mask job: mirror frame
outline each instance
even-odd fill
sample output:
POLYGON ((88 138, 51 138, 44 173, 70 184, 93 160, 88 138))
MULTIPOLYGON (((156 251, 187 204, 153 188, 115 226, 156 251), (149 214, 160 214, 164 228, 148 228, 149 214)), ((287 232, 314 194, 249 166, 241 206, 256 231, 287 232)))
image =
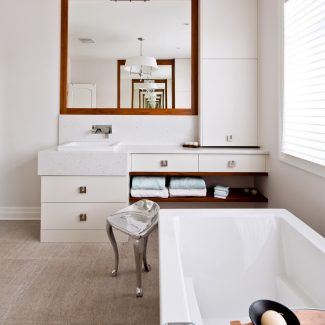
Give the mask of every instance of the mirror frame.
POLYGON ((198 115, 198 58, 199 36, 198 30, 199 26, 199 0, 191 0, 191 24, 192 28, 191 33, 191 108, 153 109, 148 109, 134 110, 126 108, 67 108, 68 96, 68 84, 67 80, 68 74, 68 32, 69 0, 61 0, 61 50, 60 101, 60 114, 77 115, 198 115))

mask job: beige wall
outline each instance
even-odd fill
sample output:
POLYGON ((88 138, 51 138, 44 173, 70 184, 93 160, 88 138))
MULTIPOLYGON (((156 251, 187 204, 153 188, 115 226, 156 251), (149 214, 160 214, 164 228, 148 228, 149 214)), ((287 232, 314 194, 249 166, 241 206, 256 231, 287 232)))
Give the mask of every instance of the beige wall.
POLYGON ((260 144, 265 148, 270 150, 269 171, 269 176, 266 178, 261 178, 259 182, 261 187, 269 199, 269 207, 276 208, 284 208, 289 210, 323 235, 325 235, 325 178, 318 176, 290 165, 279 160, 279 141, 280 125, 279 120, 280 108, 280 89, 281 75, 280 71, 281 61, 281 27, 280 29, 282 0, 260 0, 260 65, 259 69, 260 87, 260 123, 259 127, 260 137, 260 144))

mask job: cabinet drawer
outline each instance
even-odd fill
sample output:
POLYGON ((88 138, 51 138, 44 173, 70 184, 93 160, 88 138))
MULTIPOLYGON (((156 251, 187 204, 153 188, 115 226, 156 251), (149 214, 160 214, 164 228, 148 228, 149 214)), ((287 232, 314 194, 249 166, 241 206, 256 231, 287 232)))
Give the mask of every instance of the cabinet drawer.
POLYGON ((41 198, 42 202, 128 202, 128 176, 49 176, 43 176, 41 182, 41 198))
POLYGON ((198 154, 132 154, 132 171, 149 172, 198 172, 198 154))
POLYGON ((266 155, 219 155, 207 154, 205 155, 200 155, 199 160, 200 172, 266 172, 266 155))
POLYGON ((41 229, 64 229, 88 230, 105 229, 106 227, 106 218, 111 214, 127 206, 127 203, 50 203, 42 203, 41 210, 41 229), (82 215, 82 218, 79 216, 82 215))

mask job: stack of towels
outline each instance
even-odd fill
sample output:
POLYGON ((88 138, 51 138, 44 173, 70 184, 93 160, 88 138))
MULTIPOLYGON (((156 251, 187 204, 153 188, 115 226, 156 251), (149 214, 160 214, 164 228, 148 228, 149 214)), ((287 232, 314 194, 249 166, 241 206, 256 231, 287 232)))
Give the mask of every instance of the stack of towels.
POLYGON ((132 178, 131 195, 132 197, 141 198, 145 198, 147 197, 152 198, 156 197, 163 198, 168 198, 168 190, 166 186, 166 177, 162 176, 152 177, 154 176, 136 176, 132 178))
POLYGON ((207 195, 207 191, 205 182, 202 178, 198 177, 171 177, 169 187, 169 193, 170 197, 204 197, 207 195))
POLYGON ((218 184, 214 186, 214 197, 217 198, 226 199, 229 194, 229 187, 224 185, 218 184))

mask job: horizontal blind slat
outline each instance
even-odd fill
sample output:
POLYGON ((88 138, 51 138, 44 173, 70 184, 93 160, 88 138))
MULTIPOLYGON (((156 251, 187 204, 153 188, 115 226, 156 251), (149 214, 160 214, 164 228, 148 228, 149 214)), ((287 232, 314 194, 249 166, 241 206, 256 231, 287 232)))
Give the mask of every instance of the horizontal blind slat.
POLYGON ((287 136, 290 137, 300 139, 305 139, 313 141, 325 143, 325 133, 323 134, 316 133, 312 132, 304 132, 300 130, 296 130, 286 129, 285 134, 286 138, 287 136))
POLYGON ((323 125, 315 125, 301 124, 289 122, 285 122, 285 129, 296 130, 297 132, 297 130, 305 132, 317 133, 321 134, 325 134, 325 129, 323 125))

